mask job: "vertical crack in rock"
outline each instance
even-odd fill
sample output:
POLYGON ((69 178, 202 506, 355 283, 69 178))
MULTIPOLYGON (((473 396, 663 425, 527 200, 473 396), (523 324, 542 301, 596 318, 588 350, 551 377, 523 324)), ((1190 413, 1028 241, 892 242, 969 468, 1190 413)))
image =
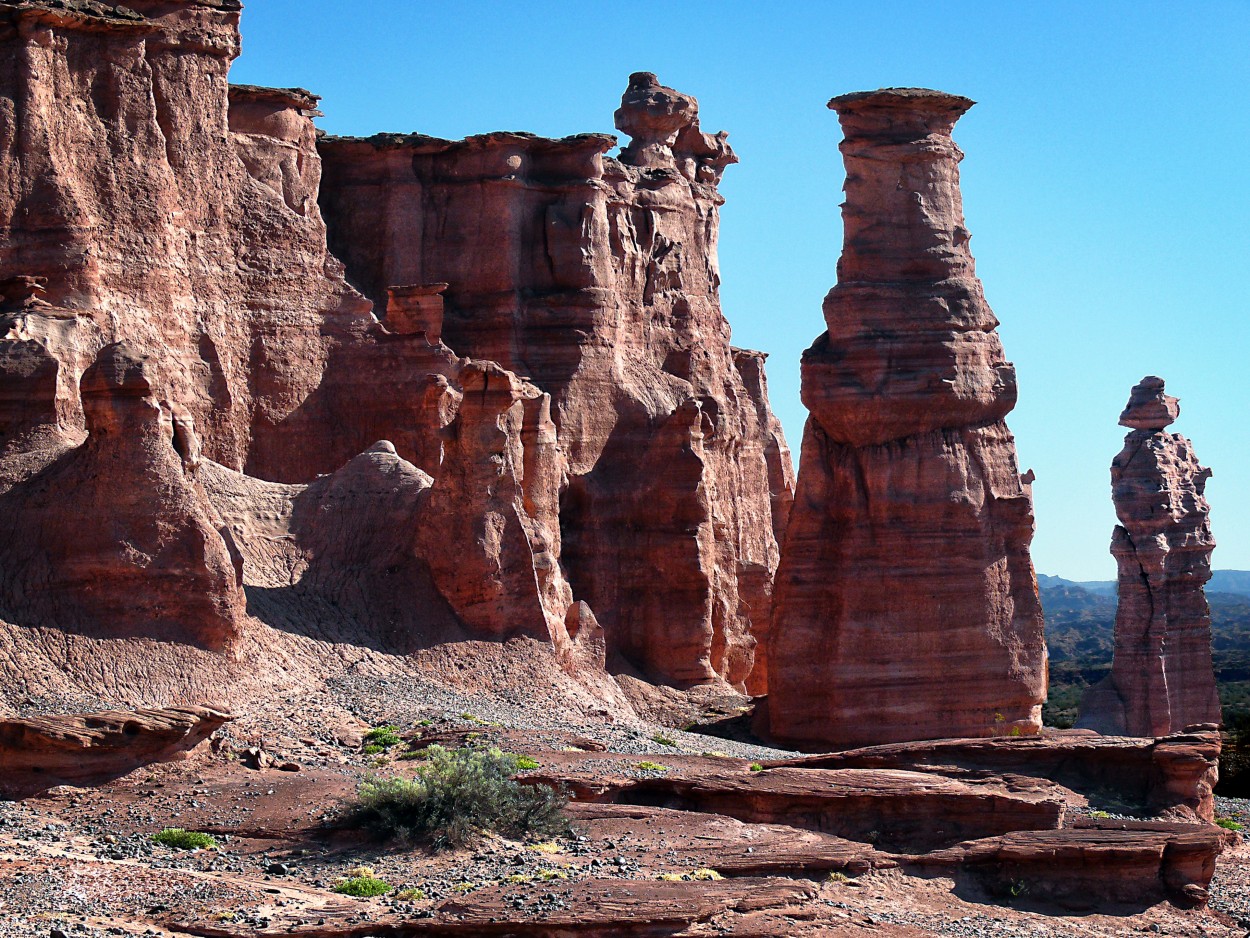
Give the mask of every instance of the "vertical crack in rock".
POLYGON ((845 237, 836 284, 823 305, 827 330, 803 356, 802 396, 810 413, 782 565, 777 575, 769 657, 769 720, 773 736, 802 746, 851 745, 961 736, 1036 734, 1047 680, 1041 611, 1028 547, 1033 533, 1032 497, 1018 469, 1013 439, 1003 420, 1016 401, 1015 372, 1005 357, 969 251, 958 181, 961 152, 951 138, 952 126, 973 101, 925 89, 890 89, 842 96, 829 103, 842 120, 846 168, 845 237))
POLYGON ((1181 412, 1178 399, 1166 394, 1163 379, 1149 375, 1134 387, 1118 423, 1130 429, 1122 452, 1111 462, 1112 494, 1118 518, 1110 549, 1118 565, 1118 600, 1112 673, 1084 695, 1078 725, 1109 734, 1158 737, 1197 724, 1217 724, 1221 718, 1211 655, 1211 622, 1203 586, 1211 577, 1210 560, 1214 545, 1204 487, 1212 472, 1199 464, 1190 441, 1166 430, 1181 412))

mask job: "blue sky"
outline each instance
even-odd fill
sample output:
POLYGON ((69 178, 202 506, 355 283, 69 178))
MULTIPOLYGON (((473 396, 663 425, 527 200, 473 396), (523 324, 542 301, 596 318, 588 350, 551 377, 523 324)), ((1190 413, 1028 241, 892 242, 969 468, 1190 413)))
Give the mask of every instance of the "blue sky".
POLYGON ((1020 378, 1020 403, 1009 419, 1024 467, 1036 470, 1036 569, 1076 579, 1111 579, 1116 568, 1107 551, 1113 524, 1108 467, 1126 432, 1115 423, 1131 386, 1145 374, 1162 374, 1184 409, 1174 430, 1189 436, 1214 477, 1208 485, 1219 568, 1250 569, 1250 333, 1246 278, 1250 270, 1250 2, 879 2, 490 2, 427 0, 253 0, 243 15, 244 53, 232 72, 232 81, 309 88, 324 97, 319 125, 335 134, 412 130, 450 138, 504 128, 553 135, 612 130, 612 115, 631 71, 646 70, 699 99, 704 130, 727 130, 742 162, 725 173, 721 239, 722 299, 737 345, 767 350, 772 400, 797 456, 805 413, 798 397, 798 355, 822 331, 821 300, 833 282, 841 239, 839 127, 825 103, 834 94, 893 85, 927 86, 966 95, 980 102, 958 124, 966 215, 981 278, 1020 378))

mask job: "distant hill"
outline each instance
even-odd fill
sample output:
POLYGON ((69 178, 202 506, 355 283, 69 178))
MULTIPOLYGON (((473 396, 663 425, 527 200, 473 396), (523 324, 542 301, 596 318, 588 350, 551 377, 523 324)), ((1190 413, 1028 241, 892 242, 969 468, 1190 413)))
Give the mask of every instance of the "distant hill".
MULTIPOLYGON (((1208 594, 1217 593, 1237 594, 1250 597, 1250 571, 1226 570, 1215 570, 1206 587, 1208 594)), ((1072 581, 1060 577, 1038 574, 1039 587, 1044 589, 1062 586, 1074 586, 1093 593, 1115 597, 1116 593, 1116 581, 1072 581)))
MULTIPOLYGON (((1117 605, 1114 581, 1085 583, 1039 574, 1039 588, 1045 617, 1051 665, 1049 700, 1044 709, 1044 718, 1049 725, 1066 726, 1075 720, 1080 698, 1085 688, 1103 678, 1110 670, 1114 643, 1114 623, 1117 605)), ((1225 724, 1250 720, 1250 571, 1215 571, 1206 591, 1212 614, 1213 656, 1225 724)))

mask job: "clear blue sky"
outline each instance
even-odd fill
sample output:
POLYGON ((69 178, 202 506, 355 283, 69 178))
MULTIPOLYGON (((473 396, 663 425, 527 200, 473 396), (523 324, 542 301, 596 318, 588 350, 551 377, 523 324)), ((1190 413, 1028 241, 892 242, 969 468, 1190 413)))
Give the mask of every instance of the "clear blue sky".
POLYGON ((470 0, 253 0, 243 15, 244 53, 231 74, 234 82, 307 87, 324 96, 322 128, 340 135, 412 130, 451 138, 503 128, 552 135, 612 130, 612 117, 629 73, 645 69, 700 100, 704 130, 727 130, 742 162, 725 173, 721 247, 722 299, 738 345, 767 350, 772 398, 797 458, 805 412, 798 398, 798 355, 822 330, 821 301, 832 284, 841 240, 839 127, 825 103, 834 94, 892 85, 928 86, 969 96, 980 102, 955 128, 965 153, 962 191, 978 269, 1021 384, 1020 404, 1010 418, 1023 467, 1036 470, 1037 570, 1081 580, 1113 578, 1108 467, 1126 432, 1115 424, 1131 386, 1145 374, 1163 375, 1184 409, 1174 429, 1189 436, 1214 477, 1208 486, 1220 568, 1250 569, 1250 332, 1246 281, 1250 255, 1250 2, 1224 2, 880 2, 474 2, 470 0))

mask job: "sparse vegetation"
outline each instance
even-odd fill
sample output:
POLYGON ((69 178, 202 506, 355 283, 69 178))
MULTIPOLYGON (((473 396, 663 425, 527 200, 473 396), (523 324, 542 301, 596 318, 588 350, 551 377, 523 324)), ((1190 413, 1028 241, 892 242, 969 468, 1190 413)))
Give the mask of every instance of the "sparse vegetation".
POLYGON ((365 734, 363 739, 366 744, 366 753, 374 746, 379 747, 378 751, 398 745, 403 742, 396 725, 383 725, 372 729, 365 734))
POLYGON ((750 764, 749 769, 752 772, 758 772, 763 771, 764 767, 759 762, 754 762, 750 764))
POLYGON ((409 902, 414 902, 425 901, 427 897, 424 891, 419 888, 407 888, 396 892, 396 899, 409 902))
POLYGON ((658 744, 671 747, 676 747, 677 745, 676 741, 658 732, 652 735, 651 739, 658 744))
POLYGON ((1221 817, 1216 819, 1215 823, 1222 828, 1233 831, 1238 831, 1243 830, 1244 825, 1234 819, 1225 817, 1221 817))
POLYGON ((383 837, 404 842, 427 841, 437 848, 470 844, 487 830, 518 837, 557 833, 568 826, 561 813, 568 797, 547 785, 521 785, 510 777, 518 771, 518 757, 493 749, 449 749, 434 744, 425 751, 426 763, 418 767, 416 778, 370 778, 363 782, 347 815, 349 821, 370 828, 383 837))
POLYGON ((664 772, 669 771, 669 767, 650 761, 643 761, 636 764, 637 769, 645 771, 657 771, 664 772))
POLYGON ((527 771, 537 769, 541 767, 541 763, 529 756, 519 756, 517 759, 517 769, 520 771, 527 771))
POLYGON ((657 879, 661 881, 677 882, 702 881, 718 881, 724 878, 720 873, 713 869, 707 868, 699 868, 680 873, 672 872, 659 874, 657 879))
POLYGON ((554 841, 544 841, 528 845, 528 849, 541 853, 549 855, 559 853, 561 849, 560 845, 554 841))
POLYGON ((360 875, 351 876, 339 882, 332 887, 332 892, 359 898, 370 898, 386 894, 392 891, 391 885, 385 881, 375 877, 371 872, 360 875))
POLYGON ((157 844, 180 850, 210 849, 217 847, 217 842, 210 834, 194 831, 190 831, 180 828, 166 828, 151 836, 151 840, 157 844))
POLYGON ((844 873, 840 871, 833 871, 828 874, 827 882, 834 884, 840 884, 849 882, 850 878, 844 873))
POLYGON ((455 884, 451 887, 452 891, 461 894, 466 894, 480 887, 478 883, 465 881, 455 884))

